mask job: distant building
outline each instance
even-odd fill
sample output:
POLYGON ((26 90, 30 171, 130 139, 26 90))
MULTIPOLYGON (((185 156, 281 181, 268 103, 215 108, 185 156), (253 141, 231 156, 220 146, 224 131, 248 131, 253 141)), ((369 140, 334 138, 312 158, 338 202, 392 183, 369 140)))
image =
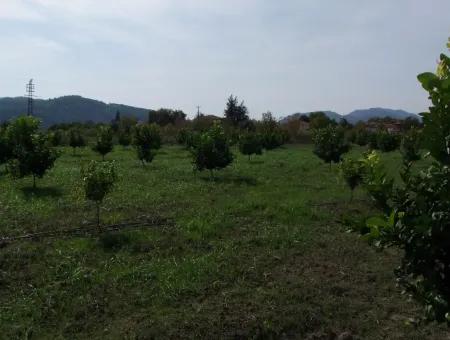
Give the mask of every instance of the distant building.
POLYGON ((366 124, 366 127, 367 131, 372 132, 376 132, 380 130, 385 130, 390 133, 393 134, 397 134, 402 132, 402 123, 400 122, 391 122, 375 121, 371 121, 366 124))

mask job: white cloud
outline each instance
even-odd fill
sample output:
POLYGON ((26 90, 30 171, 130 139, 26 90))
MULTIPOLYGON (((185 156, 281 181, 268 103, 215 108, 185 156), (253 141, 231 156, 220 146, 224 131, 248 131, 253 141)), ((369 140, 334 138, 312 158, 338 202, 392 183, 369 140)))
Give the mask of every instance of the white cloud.
POLYGON ((32 21, 39 21, 43 20, 43 16, 31 6, 24 1, 20 0, 0 0, 0 20, 9 20, 32 21))

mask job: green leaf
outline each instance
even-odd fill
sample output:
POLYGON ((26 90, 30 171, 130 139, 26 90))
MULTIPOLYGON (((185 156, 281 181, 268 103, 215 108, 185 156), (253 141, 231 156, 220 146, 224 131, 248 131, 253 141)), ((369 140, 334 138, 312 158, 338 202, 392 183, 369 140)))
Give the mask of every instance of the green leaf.
POLYGON ((428 72, 420 74, 418 76, 419 83, 420 82, 425 90, 429 91, 433 89, 439 82, 439 79, 434 73, 428 72))
POLYGON ((375 216, 374 217, 370 217, 366 222, 367 227, 371 228, 383 227, 387 227, 388 225, 388 224, 384 218, 385 217, 375 216))

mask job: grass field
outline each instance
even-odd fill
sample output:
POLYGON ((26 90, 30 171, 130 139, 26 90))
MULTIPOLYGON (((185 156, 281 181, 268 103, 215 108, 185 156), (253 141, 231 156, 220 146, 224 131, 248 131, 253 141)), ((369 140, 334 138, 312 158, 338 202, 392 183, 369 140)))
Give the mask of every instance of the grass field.
MULTIPOLYGON (((441 339, 450 337, 446 327, 430 323, 416 328, 410 321, 421 316, 420 307, 404 298, 396 287, 393 272, 401 257, 393 251, 377 252, 337 222, 342 214, 363 214, 372 209, 371 203, 362 191, 357 191, 353 204, 348 204, 350 193, 340 178, 335 164, 331 169, 314 156, 310 146, 290 146, 255 157, 250 161, 236 153, 236 161, 212 180, 208 174, 194 173, 188 152, 180 147, 170 146, 160 150, 153 163, 144 168, 136 159, 133 151, 117 147, 106 159, 116 159, 120 178, 114 191, 106 200, 102 209, 102 220, 105 225, 153 219, 160 222, 152 226, 141 226, 100 234, 92 232, 84 235, 62 235, 49 238, 15 241, 0 248, 0 338, 96 339, 207 338, 264 338, 332 339, 347 332, 360 339, 441 339)), ((84 201, 78 188, 80 181, 80 165, 86 160, 97 157, 87 148, 75 156, 67 148, 47 176, 38 181, 38 189, 33 190, 30 177, 15 182, 5 176, 0 177, 0 236, 14 236, 46 231, 62 231, 82 227, 89 228, 95 219, 94 206, 84 201)), ((393 175, 398 173, 401 157, 396 153, 383 155, 393 175)), ((358 155, 361 148, 351 152, 358 155)))

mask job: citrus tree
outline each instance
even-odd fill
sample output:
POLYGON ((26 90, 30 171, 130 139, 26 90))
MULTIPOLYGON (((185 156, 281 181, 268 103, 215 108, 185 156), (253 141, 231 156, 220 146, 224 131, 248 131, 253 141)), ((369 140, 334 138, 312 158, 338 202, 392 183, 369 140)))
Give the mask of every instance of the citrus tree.
POLYGON ((233 155, 230 149, 229 141, 228 140, 221 125, 216 122, 210 130, 201 134, 198 138, 195 144, 191 150, 191 152, 195 169, 200 171, 209 170, 212 178, 213 176, 213 171, 224 168, 233 162, 233 155))
POLYGON ((425 306, 425 314, 428 319, 450 322, 450 258, 449 254, 450 240, 450 113, 450 59, 442 53, 437 73, 421 73, 418 78, 423 87, 428 93, 432 104, 428 112, 422 114, 424 127, 422 134, 422 140, 425 147, 434 158, 434 162, 425 169, 416 172, 410 171, 411 163, 405 162, 405 167, 402 173, 403 185, 395 190, 385 190, 387 208, 384 215, 370 217, 364 227, 366 237, 379 247, 400 247, 403 251, 403 257, 400 268, 396 271, 399 282, 403 284, 407 291, 425 306))
POLYGON ((113 133, 111 127, 107 126, 101 126, 98 131, 97 136, 96 142, 92 149, 101 155, 103 160, 105 159, 105 155, 112 151, 113 149, 113 133))
POLYGON ((47 136, 39 132, 40 121, 36 118, 29 116, 24 116, 16 119, 9 124, 6 131, 6 139, 11 149, 8 168, 11 174, 15 178, 22 178, 31 175, 33 178, 33 188, 36 188, 36 178, 42 178, 47 171, 53 167, 54 163, 58 156, 57 152, 51 146, 47 136))
POLYGON ((73 129, 72 128, 69 132, 69 146, 72 147, 74 156, 76 152, 76 148, 80 148, 85 146, 86 144, 84 139, 79 130, 73 129))
POLYGON ((87 166, 82 168, 82 184, 85 198, 95 203, 96 209, 96 217, 97 227, 100 227, 100 208, 103 201, 107 194, 110 193, 117 179, 115 163, 113 161, 105 162, 106 161, 101 162, 92 160, 87 166))
POLYGON ((240 135, 239 140, 239 148, 240 152, 244 155, 247 155, 250 161, 251 155, 261 155, 263 150, 263 142, 261 136, 255 133, 250 132, 240 135))
POLYGON ((350 201, 354 200, 353 199, 354 190, 360 185, 363 180, 364 165, 360 160, 356 160, 349 158, 343 160, 340 164, 340 169, 342 176, 350 189, 351 193, 350 201))
POLYGON ((401 153, 405 162, 411 162, 419 160, 421 157, 420 153, 421 141, 421 135, 419 130, 415 128, 412 128, 403 135, 400 148, 401 153))
POLYGON ((332 125, 328 125, 327 127, 314 130, 313 132, 314 152, 317 156, 327 163, 329 163, 331 168, 332 162, 336 163, 340 162, 341 158, 344 153, 348 152, 349 148, 349 144, 345 140, 344 131, 338 127, 332 125))
POLYGON ((138 158, 144 166, 146 162, 149 163, 154 159, 155 151, 161 147, 161 139, 159 127, 155 124, 142 124, 135 126, 133 134, 133 144, 136 150, 138 158))

